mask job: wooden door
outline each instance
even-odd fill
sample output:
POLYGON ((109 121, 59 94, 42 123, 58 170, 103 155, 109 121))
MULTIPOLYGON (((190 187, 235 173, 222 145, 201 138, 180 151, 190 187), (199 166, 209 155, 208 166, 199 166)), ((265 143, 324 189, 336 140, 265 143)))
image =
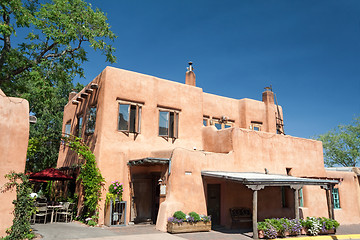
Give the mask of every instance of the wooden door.
POLYGON ((214 226, 220 225, 220 184, 208 184, 207 187, 207 210, 208 210, 207 214, 211 216, 212 224, 214 226))

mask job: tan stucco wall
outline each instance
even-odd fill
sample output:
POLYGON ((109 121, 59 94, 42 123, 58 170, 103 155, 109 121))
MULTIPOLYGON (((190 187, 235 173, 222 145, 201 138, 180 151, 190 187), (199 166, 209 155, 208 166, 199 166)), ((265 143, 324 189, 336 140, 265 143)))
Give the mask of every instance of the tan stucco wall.
MULTIPOLYGON (((201 176, 201 170, 252 172, 265 172, 265 167, 270 174, 286 174, 286 168, 291 168, 291 175, 301 177, 326 177, 323 159, 322 142, 276 134, 276 125, 275 118, 277 110, 276 104, 249 99, 233 99, 204 93, 201 88, 178 83, 134 72, 107 67, 92 83, 96 83, 100 87, 78 105, 74 105, 70 102, 65 106, 63 124, 63 130, 66 122, 71 121, 73 134, 77 123, 76 116, 82 112, 84 117, 88 108, 92 103, 97 105, 97 117, 95 133, 84 138, 94 152, 100 169, 106 181, 103 199, 111 181, 118 180, 124 183, 123 200, 127 201, 127 223, 130 219, 131 193, 131 175, 141 170, 135 167, 131 168, 127 165, 128 161, 148 157, 171 158, 171 174, 165 180, 167 187, 166 199, 160 205, 156 227, 164 232, 167 218, 179 209, 187 213, 193 211, 203 214, 207 214, 206 197, 206 182, 201 176), (141 133, 137 135, 132 133, 126 134, 117 130, 118 112, 118 100, 142 103, 141 126, 141 133), (159 107, 179 110, 179 139, 167 139, 158 136, 159 107), (225 116, 236 122, 233 128, 218 130, 213 126, 203 127, 203 115, 218 118, 225 116), (262 132, 256 132, 248 129, 252 121, 262 122, 262 132)), ((325 191, 317 187, 305 187, 304 200, 308 207, 303 209, 303 215, 327 216, 327 212, 325 191)), ((264 189, 259 192, 259 219, 280 213, 290 217, 294 209, 276 208, 270 210, 280 197, 274 194, 279 190, 264 189), (263 199, 275 199, 272 203, 268 203, 263 199)), ((230 194, 235 190, 249 192, 244 187, 219 181, 223 188, 221 222, 226 225, 230 224, 228 208, 233 207, 236 195, 230 194)), ((70 166, 79 161, 65 148, 60 148, 58 166, 70 166)), ((101 225, 104 221, 104 202, 102 200, 99 221, 101 225)), ((149 167, 149 172, 156 171, 156 167, 149 167)), ((281 107, 279 107, 280 114, 283 115, 281 107)))
MULTIPOLYGON (((11 171, 20 172, 24 172, 25 168, 27 147, 28 146, 29 128, 29 105, 27 100, 18 98, 8 97, 0 90, 0 166, 0 186, 2 186, 8 181, 3 176, 11 171)), ((0 237, 6 236, 5 230, 12 225, 13 215, 12 216, 13 206, 12 202, 16 197, 16 193, 15 190, 10 192, 0 193, 0 237)))

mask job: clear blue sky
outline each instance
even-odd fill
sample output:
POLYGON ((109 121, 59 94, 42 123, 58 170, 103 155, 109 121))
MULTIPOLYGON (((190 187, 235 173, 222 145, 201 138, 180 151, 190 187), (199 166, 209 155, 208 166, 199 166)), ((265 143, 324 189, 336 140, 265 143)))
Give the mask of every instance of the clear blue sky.
MULTIPOLYGON (((260 100, 263 88, 271 84, 284 113, 285 134, 306 138, 327 132, 340 124, 349 124, 354 116, 360 116, 360 1, 356 0, 228 0, 219 1, 207 0, 106 0, 88 0, 92 5, 107 13, 109 23, 113 32, 119 37, 112 43, 116 49, 117 62, 112 66, 184 83, 187 61, 192 60, 197 78, 197 85, 206 92, 238 99, 245 98, 260 100)), ((75 79, 85 85, 99 74, 109 63, 98 53, 90 52, 89 61, 84 64, 86 79, 75 79)))

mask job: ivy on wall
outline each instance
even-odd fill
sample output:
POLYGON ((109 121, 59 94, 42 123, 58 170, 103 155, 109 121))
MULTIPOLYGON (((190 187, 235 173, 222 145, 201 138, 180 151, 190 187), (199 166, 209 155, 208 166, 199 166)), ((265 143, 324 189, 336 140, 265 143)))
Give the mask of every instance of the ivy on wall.
POLYGON ((2 193, 10 190, 16 187, 16 200, 12 201, 15 206, 13 214, 14 214, 13 225, 6 231, 8 235, 2 239, 20 240, 23 239, 31 239, 35 236, 32 231, 30 224, 31 216, 35 211, 35 207, 34 203, 35 199, 30 196, 32 189, 31 184, 28 178, 24 173, 19 173, 11 172, 5 176, 9 181, 4 186, 1 190, 2 193))
POLYGON ((80 173, 77 179, 81 181, 84 193, 83 198, 84 196, 83 208, 81 214, 82 221, 88 218, 97 219, 98 215, 98 203, 101 199, 101 188, 103 187, 105 180, 102 176, 99 169, 96 164, 96 160, 94 155, 89 148, 82 140, 82 139, 75 136, 70 136, 68 137, 63 137, 63 139, 68 146, 74 151, 75 151, 80 159, 84 160, 84 163, 81 167, 80 173))

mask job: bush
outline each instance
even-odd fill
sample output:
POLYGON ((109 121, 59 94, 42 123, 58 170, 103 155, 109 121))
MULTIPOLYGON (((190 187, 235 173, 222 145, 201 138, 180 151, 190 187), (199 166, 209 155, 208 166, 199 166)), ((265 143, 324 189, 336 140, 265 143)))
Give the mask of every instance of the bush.
POLYGON ((186 221, 186 214, 181 211, 176 211, 173 215, 174 218, 180 219, 186 221))
POLYGON ((190 212, 189 215, 192 219, 193 222, 197 222, 201 220, 199 214, 198 214, 195 212, 190 212))

